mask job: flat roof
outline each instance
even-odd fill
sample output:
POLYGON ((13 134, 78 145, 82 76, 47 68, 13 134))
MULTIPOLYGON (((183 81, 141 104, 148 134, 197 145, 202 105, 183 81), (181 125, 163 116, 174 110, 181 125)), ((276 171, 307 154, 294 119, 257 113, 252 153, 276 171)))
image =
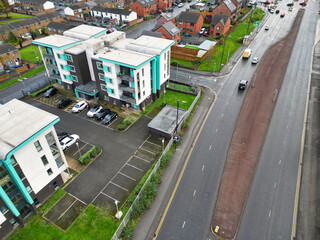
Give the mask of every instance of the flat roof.
POLYGON ((164 50, 176 42, 172 41, 174 40, 171 40, 160 38, 150 36, 142 35, 131 43, 130 45, 133 45, 138 46, 141 48, 145 48, 152 49, 159 54, 160 52, 164 50))
POLYGON ((111 50, 104 53, 99 53, 93 57, 98 58, 102 60, 104 59, 108 61, 118 63, 116 64, 122 65, 120 64, 129 65, 135 67, 137 67, 142 64, 154 57, 155 56, 147 54, 125 50, 117 50, 111 49, 111 50))
MULTIPOLYGON (((153 118, 151 122, 149 122, 148 127, 170 135, 172 135, 176 127, 177 109, 177 108, 170 105, 166 105, 157 115, 157 116, 153 118)), ((180 123, 184 117, 187 112, 188 111, 179 108, 178 113, 178 121, 179 125, 180 123)))
POLYGON ((74 43, 81 42, 77 39, 59 35, 52 35, 43 38, 32 41, 32 43, 40 45, 48 45, 52 47, 61 48, 62 48, 71 44, 76 44, 74 43))
POLYGON ((60 117, 52 114, 21 101, 16 99, 14 99, 4 105, 0 105, 0 158, 5 159, 7 154, 13 149, 17 147, 22 143, 32 136, 37 133, 60 117))
POLYGON ((105 28, 88 25, 83 24, 76 27, 70 29, 64 32, 63 35, 66 36, 77 38, 81 40, 86 40, 90 38, 103 33, 107 31, 107 29, 105 28))
POLYGON ((76 45, 76 46, 69 48, 65 50, 66 53, 70 53, 76 55, 81 53, 85 51, 85 49, 81 46, 83 45, 76 45))

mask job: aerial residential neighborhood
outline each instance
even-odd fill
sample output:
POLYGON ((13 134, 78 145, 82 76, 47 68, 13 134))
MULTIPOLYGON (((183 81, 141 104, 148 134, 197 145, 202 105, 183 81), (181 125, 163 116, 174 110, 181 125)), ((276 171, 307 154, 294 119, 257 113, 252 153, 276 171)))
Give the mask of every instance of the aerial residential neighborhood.
POLYGON ((39 0, 1 0, 0 6, 0 239, 152 239, 156 240, 233 239, 319 239, 320 205, 318 194, 319 162, 318 140, 320 136, 318 93, 320 38, 318 22, 320 11, 318 1, 294 0, 251 1, 247 0, 39 0))

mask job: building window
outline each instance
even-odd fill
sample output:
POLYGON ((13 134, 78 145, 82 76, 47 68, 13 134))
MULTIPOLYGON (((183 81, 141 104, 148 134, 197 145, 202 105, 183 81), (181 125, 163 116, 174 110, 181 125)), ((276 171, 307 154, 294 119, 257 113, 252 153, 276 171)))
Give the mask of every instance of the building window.
POLYGON ((104 99, 105 101, 109 101, 109 96, 106 96, 105 94, 104 99))
POLYGON ((70 79, 75 82, 78 82, 78 80, 77 76, 71 75, 69 76, 73 79, 70 79))
POLYGON ((41 158, 42 161, 45 167, 48 163, 48 161, 45 155, 44 154, 41 158))
POLYGON ((136 76, 138 81, 140 78, 139 71, 136 76))
POLYGON ((97 68, 97 69, 102 70, 103 70, 103 66, 102 62, 96 62, 97 68))
POLYGON ((18 222, 13 218, 8 222, 10 222, 13 227, 14 227, 18 226, 18 222))
POLYGON ((29 193, 33 190, 32 189, 30 185, 26 187, 26 188, 29 193))
POLYGON ((21 172, 18 174, 21 180, 23 180, 25 177, 24 173, 22 172, 21 172))
POLYGON ((54 181, 53 184, 55 191, 58 187, 58 185, 56 181, 54 181))
POLYGON ((217 31, 221 30, 221 27, 217 27, 217 31))
POLYGON ((72 72, 76 72, 76 70, 74 66, 70 65, 69 66, 69 70, 72 72))
POLYGON ((71 55, 67 54, 65 54, 67 61, 73 62, 73 59, 71 55))
POLYGON ((40 204, 38 199, 36 198, 34 199, 33 199, 35 206, 38 206, 40 204))
POLYGON ((107 91, 109 94, 114 94, 114 89, 108 88, 107 91))
POLYGON ((48 175, 51 176, 49 175, 53 174, 53 172, 51 168, 50 167, 47 171, 48 175))
POLYGON ((17 162, 14 156, 12 154, 11 159, 11 163, 14 167, 15 164, 17 164, 17 162))
POLYGON ((34 142, 34 146, 35 146, 38 152, 39 152, 43 149, 42 148, 39 141, 35 141, 37 142, 34 142))
POLYGON ((164 54, 164 60, 166 60, 166 51, 164 54))
POLYGON ((0 212, 3 214, 5 214, 8 210, 9 209, 5 206, 3 206, 0 208, 0 212))
POLYGON ((182 25, 184 23, 181 21, 178 23, 182 25))
POLYGON ((143 89, 145 86, 145 80, 143 80, 142 83, 143 89))
POLYGON ((106 91, 108 91, 108 89, 106 85, 104 84, 100 84, 101 90, 106 91))
POLYGON ((99 73, 98 72, 99 80, 104 81, 105 80, 104 75, 105 74, 99 73))
POLYGON ((142 76, 144 76, 144 68, 142 68, 142 76))

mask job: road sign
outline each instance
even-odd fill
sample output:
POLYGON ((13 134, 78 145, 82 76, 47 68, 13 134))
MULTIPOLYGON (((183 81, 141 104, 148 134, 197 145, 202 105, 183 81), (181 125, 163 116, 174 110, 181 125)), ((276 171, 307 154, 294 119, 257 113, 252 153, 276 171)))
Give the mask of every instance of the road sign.
POLYGON ((253 25, 254 27, 258 27, 259 26, 259 22, 254 22, 253 25))

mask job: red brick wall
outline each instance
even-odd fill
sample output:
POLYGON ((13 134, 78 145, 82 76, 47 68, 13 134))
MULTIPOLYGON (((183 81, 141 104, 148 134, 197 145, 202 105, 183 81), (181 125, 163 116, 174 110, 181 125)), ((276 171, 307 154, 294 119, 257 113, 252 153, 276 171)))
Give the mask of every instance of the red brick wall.
POLYGON ((157 10, 157 5, 155 4, 148 6, 145 8, 138 2, 136 1, 135 3, 131 5, 131 10, 137 12, 138 17, 145 17, 151 14, 150 11, 153 13, 155 13, 157 10))
POLYGON ((163 37, 170 40, 174 40, 175 42, 175 44, 176 46, 179 41, 180 43, 180 33, 175 35, 176 36, 173 36, 169 33, 167 32, 165 28, 161 26, 161 27, 156 30, 156 32, 160 32, 165 36, 163 37))
POLYGON ((228 18, 227 22, 224 27, 219 21, 218 25, 217 23, 213 29, 211 25, 210 27, 210 35, 214 37, 216 37, 222 34, 224 34, 224 35, 229 31, 230 27, 230 18, 228 18), (217 31, 217 27, 218 27, 222 28, 218 31, 217 31), (220 33, 221 34, 217 35, 217 32, 220 33))
MULTIPOLYGON (((164 23, 169 22, 167 21, 162 17, 160 19, 161 23, 162 26, 164 23)), ((174 18, 170 20, 174 25, 175 23, 175 18, 174 18)))
POLYGON ((203 25, 203 18, 201 14, 197 22, 197 23, 192 26, 191 27, 191 23, 186 22, 182 22, 182 24, 181 25, 179 21, 177 21, 177 26, 180 30, 182 27, 182 31, 187 32, 185 33, 193 34, 191 35, 199 33, 203 25))
POLYGON ((213 10, 212 15, 214 16, 216 14, 222 14, 230 16, 231 14, 230 10, 229 10, 225 4, 220 4, 219 6, 214 9, 213 10))

